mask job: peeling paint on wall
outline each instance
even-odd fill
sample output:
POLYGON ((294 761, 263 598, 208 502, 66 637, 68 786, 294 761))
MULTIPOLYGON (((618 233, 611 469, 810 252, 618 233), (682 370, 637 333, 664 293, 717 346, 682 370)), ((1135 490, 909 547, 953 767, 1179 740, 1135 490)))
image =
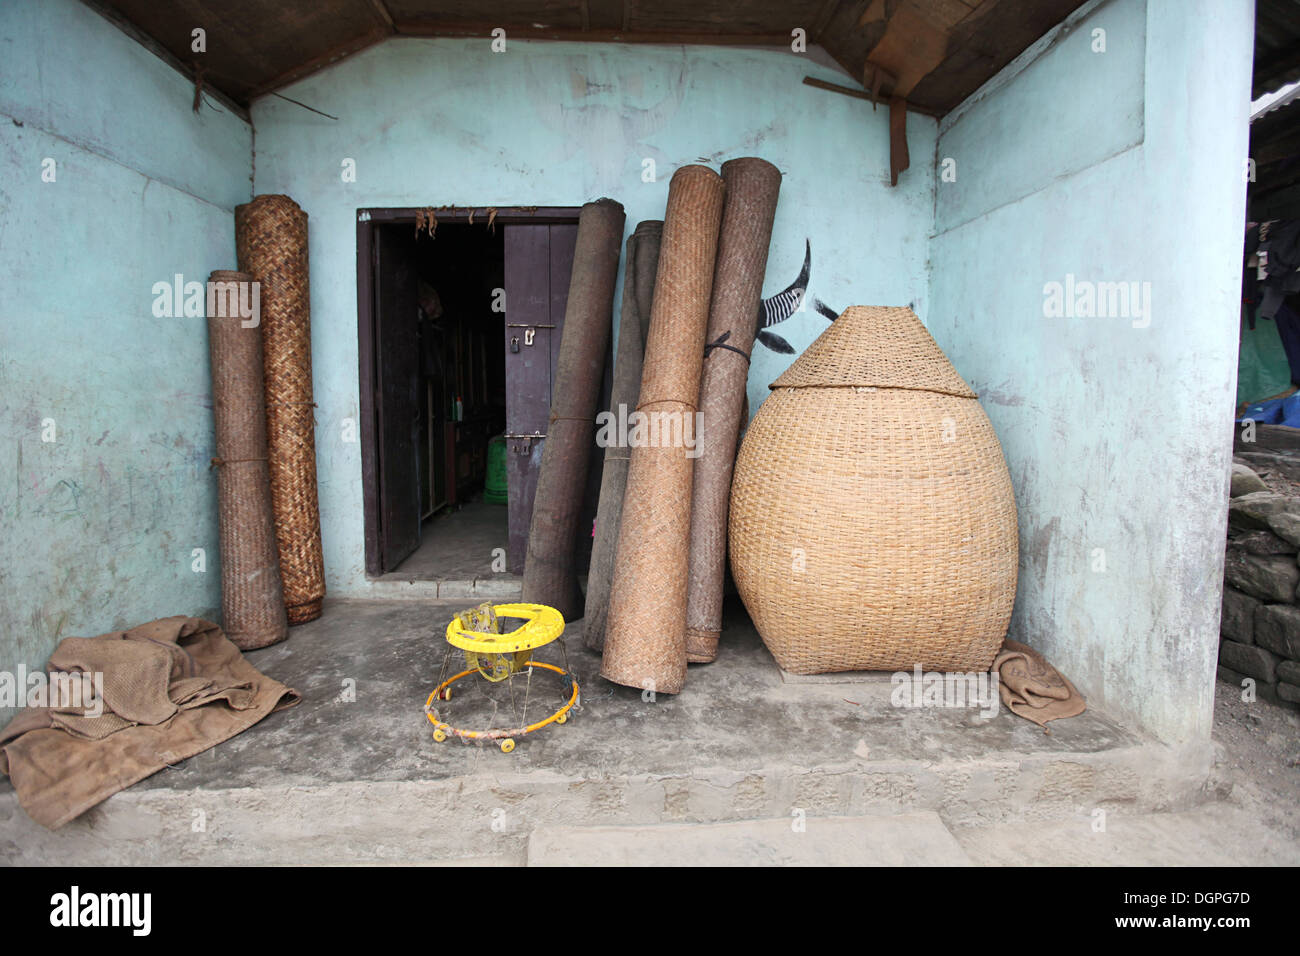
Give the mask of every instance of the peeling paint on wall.
POLYGON ((63 636, 90 636, 174 613, 219 617, 220 594, 214 482, 206 467, 213 447, 206 327, 203 318, 155 318, 151 285, 179 273, 201 282, 213 268, 234 267, 233 202, 248 198, 251 149, 250 127, 230 114, 191 113, 192 88, 177 74, 88 8, 70 0, 0 6, 0 34, 10 39, 0 93, 0 353, 0 670, 39 669, 63 636), (55 181, 41 180, 42 162, 54 159, 55 181), (67 65, 56 77, 40 66, 51 61, 67 65), (205 554, 204 571, 194 571, 196 548, 205 554))

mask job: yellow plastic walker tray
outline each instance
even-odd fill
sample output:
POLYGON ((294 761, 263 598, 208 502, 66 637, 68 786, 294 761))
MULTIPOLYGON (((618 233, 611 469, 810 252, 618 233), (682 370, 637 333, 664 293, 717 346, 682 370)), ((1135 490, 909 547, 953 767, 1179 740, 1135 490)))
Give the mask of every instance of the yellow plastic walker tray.
MULTIPOLYGON (((562 638, 565 623, 561 614, 554 608, 539 604, 513 603, 496 605, 485 604, 458 613, 447 626, 445 635, 448 647, 435 689, 426 701, 425 712, 434 728, 433 737, 439 743, 454 735, 466 743, 500 742, 501 751, 508 753, 515 748, 515 737, 527 735, 549 724, 566 724, 570 713, 580 708, 580 690, 568 667, 567 655, 562 638), (476 673, 485 680, 487 687, 504 684, 508 692, 514 727, 477 730, 454 726, 449 713, 453 684, 476 673), (559 709, 543 719, 530 723, 527 719, 534 668, 559 675, 564 688, 559 709), (557 641, 564 667, 532 659, 533 652, 557 641), (447 678, 456 650, 462 651, 468 668, 447 678), (501 619, 521 620, 524 624, 504 633, 499 632, 501 619), (513 682, 520 675, 525 681, 522 708, 515 693, 513 682), (442 701, 441 709, 433 705, 442 701)), ((485 691, 483 697, 493 702, 494 716, 501 703, 485 691)))

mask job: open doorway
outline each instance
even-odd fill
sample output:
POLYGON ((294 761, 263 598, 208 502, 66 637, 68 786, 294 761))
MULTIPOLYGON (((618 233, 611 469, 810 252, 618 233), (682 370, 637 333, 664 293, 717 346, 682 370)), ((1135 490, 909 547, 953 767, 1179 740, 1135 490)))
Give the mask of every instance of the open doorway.
MULTIPOLYGON (((472 580, 500 573, 521 574, 548 420, 576 237, 578 208, 444 209, 371 209, 358 211, 358 316, 366 566, 369 575, 395 574, 410 580, 472 580)), ((601 456, 593 453, 588 497, 594 518, 601 456)), ((578 559, 583 564, 591 546, 588 540, 578 559)), ((606 390, 612 364, 607 358, 606 390)))

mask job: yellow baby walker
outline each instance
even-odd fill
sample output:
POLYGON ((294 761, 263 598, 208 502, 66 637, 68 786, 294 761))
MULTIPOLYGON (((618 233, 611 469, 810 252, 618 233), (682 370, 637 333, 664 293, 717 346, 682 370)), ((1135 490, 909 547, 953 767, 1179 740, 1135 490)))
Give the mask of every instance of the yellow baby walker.
POLYGON ((434 729, 432 738, 439 743, 454 735, 467 744, 495 741, 505 754, 515 750, 515 739, 553 723, 564 724, 580 707, 580 689, 570 670, 563 639, 564 619, 556 609, 540 604, 515 603, 494 605, 487 603, 457 614, 446 628, 447 649, 435 688, 426 702, 425 712, 434 729), (450 711, 453 684, 476 673, 485 681, 483 696, 493 705, 492 722, 505 697, 491 689, 504 686, 508 695, 513 727, 475 730, 452 725, 450 711), (558 675, 561 685, 559 709, 535 723, 527 723, 534 669, 558 675), (563 667, 532 659, 533 652, 553 642, 558 643, 563 667), (466 669, 447 677, 458 651, 463 652, 466 669), (502 620, 523 620, 521 627, 502 633, 502 620), (513 683, 518 676, 524 680, 521 706, 513 683))

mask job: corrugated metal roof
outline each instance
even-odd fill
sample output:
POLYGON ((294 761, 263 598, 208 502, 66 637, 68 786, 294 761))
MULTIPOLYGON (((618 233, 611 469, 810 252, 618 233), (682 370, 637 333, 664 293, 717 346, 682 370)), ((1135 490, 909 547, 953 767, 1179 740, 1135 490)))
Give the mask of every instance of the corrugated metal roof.
POLYGON ((1263 117, 1272 113, 1277 110, 1288 108, 1300 99, 1300 82, 1297 82, 1286 92, 1275 99, 1269 100, 1263 105, 1252 111, 1250 120, 1252 124, 1263 117))

